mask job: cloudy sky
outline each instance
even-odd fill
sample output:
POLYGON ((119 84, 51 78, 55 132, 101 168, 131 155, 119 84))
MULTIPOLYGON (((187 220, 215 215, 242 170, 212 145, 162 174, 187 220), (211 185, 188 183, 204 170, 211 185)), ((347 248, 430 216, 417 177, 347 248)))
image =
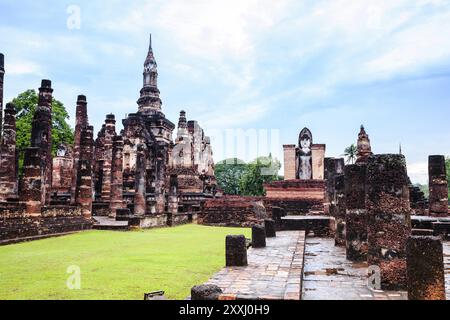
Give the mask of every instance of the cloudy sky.
MULTIPOLYGON (((173 0, 125 1, 62 1, 0 0, 0 50, 6 57, 5 97, 7 101, 26 89, 38 87, 42 77, 53 80, 54 96, 65 104, 73 118, 77 94, 84 94, 88 96, 90 121, 98 131, 107 113, 114 113, 119 119, 137 110, 136 102, 142 83, 142 71, 148 45, 149 32, 153 34, 153 47, 159 66, 159 83, 163 101, 163 109, 169 119, 177 123, 179 110, 186 109, 189 119, 197 119, 209 135, 218 136, 224 132, 256 133, 262 151, 267 144, 279 156, 282 144, 295 144, 302 127, 309 127, 313 133, 315 143, 327 143, 327 156, 340 156, 346 146, 355 143, 360 124, 365 124, 375 153, 397 153, 401 142, 413 181, 426 182, 427 155, 450 153, 450 0, 365 0, 301 1, 297 0, 261 1, 252 0, 202 1, 173 0)), ((213 138, 216 159, 229 155, 232 148, 241 158, 251 157, 225 141, 213 138)))

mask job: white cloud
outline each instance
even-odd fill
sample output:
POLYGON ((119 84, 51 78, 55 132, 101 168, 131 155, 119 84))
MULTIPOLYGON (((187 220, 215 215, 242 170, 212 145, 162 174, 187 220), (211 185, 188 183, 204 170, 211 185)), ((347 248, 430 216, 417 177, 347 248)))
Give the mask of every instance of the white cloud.
POLYGON ((6 71, 8 75, 36 75, 40 76, 43 74, 42 69, 42 67, 38 64, 34 62, 29 60, 25 60, 17 59, 17 61, 14 57, 13 60, 7 62, 6 71))
POLYGON ((408 164, 408 175, 410 176, 412 183, 428 184, 428 163, 426 162, 416 162, 418 163, 414 163, 408 164))

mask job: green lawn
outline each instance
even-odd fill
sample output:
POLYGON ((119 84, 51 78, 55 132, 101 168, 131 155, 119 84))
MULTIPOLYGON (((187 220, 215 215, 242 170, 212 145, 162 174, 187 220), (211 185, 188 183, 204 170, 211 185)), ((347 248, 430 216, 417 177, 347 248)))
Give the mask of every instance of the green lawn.
POLYGON ((225 236, 229 234, 245 234, 248 238, 250 234, 249 229, 217 228, 194 225, 186 225, 181 227, 129 232, 89 231, 67 236, 8 246, 0 247, 0 299, 133 299, 142 300, 145 292, 164 290, 168 299, 183 299, 189 296, 191 287, 205 281, 225 265, 225 236), (69 290, 65 282, 70 276, 66 269, 71 266, 79 266, 81 271, 81 290, 69 290))

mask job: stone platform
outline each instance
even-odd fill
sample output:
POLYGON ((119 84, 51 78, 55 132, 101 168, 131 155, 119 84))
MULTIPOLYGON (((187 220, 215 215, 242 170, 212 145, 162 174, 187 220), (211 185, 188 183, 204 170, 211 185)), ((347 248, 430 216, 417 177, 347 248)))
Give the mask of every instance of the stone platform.
POLYGON ((450 242, 446 241, 443 245, 444 261, 444 265, 446 288, 446 296, 447 300, 450 300, 450 242))
POLYGON ((287 216, 281 218, 281 229, 291 231, 295 230, 300 231, 305 231, 307 235, 311 232, 314 232, 315 236, 326 236, 331 234, 332 225, 334 224, 334 218, 329 216, 317 215, 319 216, 287 216))
POLYGON ((127 221, 116 221, 115 219, 107 217, 101 216, 93 217, 93 219, 97 222, 93 225, 93 229, 100 230, 121 231, 127 231, 130 229, 129 224, 127 221))
MULTIPOLYGON (((354 263, 346 259, 345 248, 335 247, 333 239, 319 238, 307 238, 305 250, 305 263, 303 281, 303 291, 302 298, 305 300, 407 300, 407 293, 403 291, 374 291, 368 288, 367 283, 367 263, 354 263)), ((444 244, 444 257, 447 301, 450 299, 450 242, 446 241, 444 244)))
POLYGON ((228 267, 223 269, 212 277, 206 284, 213 284, 219 286, 223 291, 223 295, 219 298, 222 300, 253 300, 257 299, 272 300, 300 300, 301 294, 305 237, 305 231, 283 231, 277 233, 277 238, 267 238, 267 247, 260 249, 249 248, 248 253, 248 267, 228 267))

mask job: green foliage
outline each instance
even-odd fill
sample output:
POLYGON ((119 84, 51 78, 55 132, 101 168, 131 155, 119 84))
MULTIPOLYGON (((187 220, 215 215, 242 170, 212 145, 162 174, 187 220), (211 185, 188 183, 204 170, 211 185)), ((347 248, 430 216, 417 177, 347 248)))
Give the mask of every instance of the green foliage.
POLYGON ((246 171, 248 165, 243 161, 236 158, 232 158, 221 161, 215 165, 215 173, 219 186, 225 194, 230 195, 241 195, 240 180, 246 171))
MULTIPOLYGON (((35 90, 28 90, 15 97, 12 102, 16 107, 17 115, 16 119, 17 135, 17 149, 22 150, 30 146, 31 132, 33 117, 38 104, 38 95, 35 90)), ((56 154, 57 147, 61 144, 73 144, 74 138, 74 132, 70 126, 66 121, 70 118, 64 106, 60 101, 53 99, 52 106, 52 153, 56 154)), ((22 168, 23 157, 22 153, 19 162, 19 168, 22 168)))
POLYGON ((263 196, 265 193, 263 184, 282 179, 277 175, 281 167, 281 163, 270 155, 267 157, 260 157, 248 164, 241 160, 236 158, 228 159, 221 161, 217 163, 215 172, 218 183, 221 189, 228 195, 259 196, 263 196))
POLYGON ((242 177, 240 181, 241 191, 242 189, 242 195, 247 196, 265 196, 264 184, 279 180, 278 173, 281 167, 281 163, 276 159, 274 159, 270 154, 269 157, 260 157, 255 160, 248 165, 245 173, 242 177))
POLYGON ((87 231, 67 236, 20 244, 0 247, 0 300, 25 300, 32 299, 57 300, 142 300, 145 292, 164 290, 168 299, 186 299, 190 294, 191 287, 205 282, 225 265, 225 254, 224 239, 227 234, 243 234, 247 237, 251 236, 250 229, 210 227, 195 225, 186 225, 178 227, 131 232, 87 231), (81 271, 81 290, 70 290, 65 284, 70 275, 66 271, 69 266, 79 266, 81 271))
POLYGON ((354 164, 357 158, 357 148, 354 143, 351 146, 347 147, 344 151, 344 156, 347 157, 347 164, 354 164))

